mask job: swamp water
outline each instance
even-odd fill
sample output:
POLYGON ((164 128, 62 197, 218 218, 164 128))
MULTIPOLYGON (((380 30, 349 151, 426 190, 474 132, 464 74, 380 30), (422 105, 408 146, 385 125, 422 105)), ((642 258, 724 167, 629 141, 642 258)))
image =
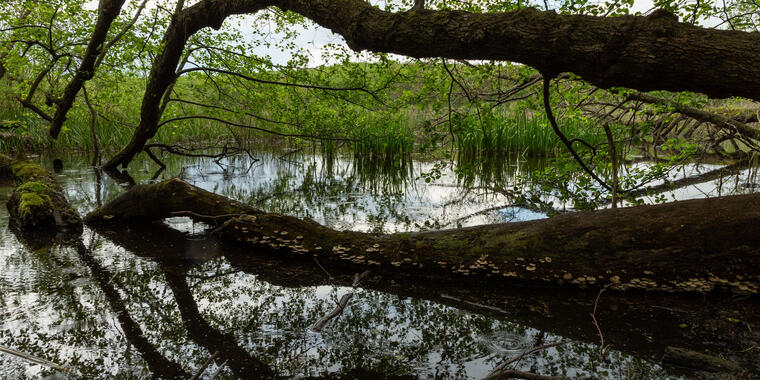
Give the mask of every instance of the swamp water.
MULTIPOLYGON (((352 378, 484 378, 495 367, 531 348, 559 343, 510 364, 515 368, 542 374, 620 379, 676 378, 693 374, 657 364, 665 347, 671 345, 739 357, 756 356, 759 330, 755 300, 685 296, 603 294, 596 315, 603 333, 603 347, 591 317, 597 292, 520 289, 463 289, 453 286, 434 287, 389 279, 372 279, 357 288, 339 286, 322 265, 257 256, 255 252, 217 242, 202 225, 183 218, 168 219, 164 224, 96 231, 86 228, 81 239, 51 246, 17 237, 8 228, 8 213, 0 207, 0 378, 148 378, 153 377, 256 378, 250 370, 263 368, 285 378, 342 374, 352 378), (318 332, 311 331, 314 323, 334 309, 337 301, 350 292, 354 294, 344 311, 318 332), (34 362, 38 357, 66 368, 34 362)), ((311 218, 332 228, 379 232, 411 231, 533 219, 543 215, 510 206, 503 195, 472 186, 464 187, 449 168, 427 184, 425 177, 437 170, 434 164, 411 162, 389 169, 338 158, 327 163, 319 157, 260 153, 258 162, 239 156, 216 162, 206 159, 173 159, 157 179, 178 177, 203 188, 275 212, 311 218)), ((66 169, 57 176, 73 206, 84 214, 123 191, 122 186, 74 158, 64 159, 66 169)), ((151 182, 155 165, 140 160, 130 167, 137 183, 151 182)), ((499 174, 506 182, 517 171, 536 168, 516 160, 499 174)), ((683 197, 723 188, 716 185, 677 196, 683 197)), ((12 189, 0 186, 0 201, 4 204, 12 189)), ((736 181, 735 190, 742 189, 743 179, 736 181)), ((50 167, 47 157, 40 162, 50 167)))

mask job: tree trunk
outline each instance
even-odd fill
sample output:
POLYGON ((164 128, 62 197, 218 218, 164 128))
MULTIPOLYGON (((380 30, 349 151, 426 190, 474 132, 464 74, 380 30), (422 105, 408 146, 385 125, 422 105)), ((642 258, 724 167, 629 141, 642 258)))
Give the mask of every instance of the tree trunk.
POLYGON ((176 179, 155 184, 137 186, 87 216, 87 223, 139 222, 184 215, 218 225, 216 232, 223 238, 254 246, 259 250, 295 258, 326 260, 360 271, 368 268, 411 275, 432 280, 444 278, 476 279, 497 284, 531 284, 543 286, 606 286, 618 290, 650 290, 674 292, 706 292, 718 289, 747 294, 757 293, 760 280, 760 194, 694 200, 658 205, 568 214, 549 219, 428 232, 381 235, 328 229, 313 221, 262 212, 176 179))
POLYGON ((67 115, 84 83, 93 77, 96 69, 95 65, 104 46, 113 21, 117 18, 121 10, 125 0, 99 0, 98 17, 96 24, 92 33, 83 58, 72 79, 65 88, 64 93, 57 105, 55 114, 52 121, 49 133, 52 138, 57 138, 60 132, 67 115))

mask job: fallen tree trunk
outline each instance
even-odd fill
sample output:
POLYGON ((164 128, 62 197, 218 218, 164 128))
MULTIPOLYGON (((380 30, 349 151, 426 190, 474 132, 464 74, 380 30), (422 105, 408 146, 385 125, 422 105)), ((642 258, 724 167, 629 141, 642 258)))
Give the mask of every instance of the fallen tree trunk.
POLYGON ((14 190, 6 205, 10 215, 11 223, 22 229, 41 228, 51 228, 81 231, 82 222, 78 214, 70 205, 66 199, 60 186, 50 173, 35 163, 23 157, 13 159, 0 153, 0 176, 4 175, 12 179, 17 185, 14 190))
POLYGON ((280 255, 315 258, 353 267, 358 271, 374 268, 409 274, 433 280, 443 278, 470 278, 501 284, 525 283, 546 286, 606 286, 618 290, 643 290, 704 292, 721 289, 739 293, 757 293, 760 280, 760 194, 724 197, 563 215, 550 219, 428 232, 381 235, 329 229, 313 221, 262 212, 176 179, 155 184, 137 186, 87 216, 87 223, 150 221, 177 215, 184 215, 218 225, 216 232, 223 238, 239 241, 280 255))
POLYGON ((118 228, 111 225, 95 226, 95 230, 114 244, 138 256, 153 261, 162 267, 185 273, 191 267, 224 257, 233 269, 226 274, 244 272, 268 284, 290 288, 333 286, 356 287, 358 275, 361 279, 361 288, 374 290, 401 298, 423 299, 517 323, 571 339, 594 343, 599 343, 598 331, 591 322, 590 316, 595 304, 599 305, 595 315, 603 331, 605 340, 616 349, 640 357, 659 362, 668 346, 677 346, 711 355, 729 358, 751 372, 760 371, 760 361, 754 351, 745 349, 755 344, 760 326, 757 297, 726 297, 722 294, 677 294, 642 292, 606 292, 597 303, 598 290, 594 289, 531 288, 507 286, 496 287, 491 283, 473 283, 472 276, 464 279, 451 276, 434 281, 412 272, 396 272, 396 267, 389 270, 377 269, 361 273, 336 261, 309 259, 286 255, 266 254, 248 246, 220 241, 217 236, 184 233, 158 221, 118 228))

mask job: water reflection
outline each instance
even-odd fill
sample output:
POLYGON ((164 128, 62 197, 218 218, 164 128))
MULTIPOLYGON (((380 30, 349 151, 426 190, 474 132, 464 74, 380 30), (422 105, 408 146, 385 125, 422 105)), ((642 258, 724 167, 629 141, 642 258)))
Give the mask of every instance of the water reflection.
MULTIPOLYGON (((516 364, 519 369, 566 376, 587 375, 608 378, 668 378, 668 374, 654 362, 667 344, 737 352, 756 342, 750 332, 758 330, 754 303, 666 297, 605 295, 598 317, 614 349, 600 353, 597 332, 588 319, 596 293, 542 291, 533 289, 495 289, 485 284, 440 283, 419 285, 414 278, 369 276, 358 290, 351 287, 353 275, 327 263, 277 259, 220 243, 205 232, 205 226, 179 217, 159 224, 85 232, 81 238, 53 237, 50 244, 38 237, 16 237, 5 228, 0 229, 0 345, 62 364, 89 378, 190 377, 199 372, 207 379, 217 372, 221 378, 311 377, 328 376, 370 378, 401 376, 425 378, 482 378, 503 361, 531 347, 560 342, 567 343, 526 357, 516 364), (311 324, 334 309, 335 301, 350 290, 356 293, 348 307, 320 333, 310 331, 311 324), (737 331, 734 319, 746 324, 748 330, 737 331)), ((421 229, 432 218, 440 225, 506 201, 493 194, 479 194, 458 186, 455 172, 446 170, 434 186, 426 185, 420 174, 432 170, 434 164, 414 164, 402 175, 338 160, 327 165, 315 156, 301 157, 299 166, 272 155, 251 166, 249 160, 235 156, 217 165, 197 160, 172 161, 163 176, 179 175, 198 186, 259 205, 265 209, 315 219, 332 227, 384 231, 421 229)), ((85 212, 122 191, 120 183, 69 163, 59 177, 75 207, 85 212)), ((58 376, 59 372, 0 352, 0 372, 11 378, 58 376)), ((150 181, 152 166, 137 163, 131 173, 138 182, 150 181)), ((501 209, 465 223, 503 221, 511 219, 501 209)), ((0 225, 7 226, 7 215, 1 210, 0 225)), ((0 191, 0 202, 7 196, 7 189, 0 191)))

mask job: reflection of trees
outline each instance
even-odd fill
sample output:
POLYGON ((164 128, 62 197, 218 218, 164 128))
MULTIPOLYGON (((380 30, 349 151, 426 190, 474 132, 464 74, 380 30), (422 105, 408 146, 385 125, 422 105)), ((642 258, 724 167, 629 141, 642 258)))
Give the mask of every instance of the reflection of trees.
MULTIPOLYGON (((92 255, 80 245, 76 254, 68 259, 73 264, 84 263, 92 272, 97 288, 89 290, 88 304, 110 306, 111 310, 98 312, 104 320, 115 317, 129 344, 137 349, 145 362, 132 366, 146 366, 156 375, 171 377, 168 370, 194 372, 206 358, 219 351, 217 365, 228 367, 236 377, 287 375, 322 375, 329 368, 335 377, 414 374, 424 376, 462 377, 485 374, 472 371, 474 367, 486 372, 507 357, 534 344, 537 330, 484 315, 470 313, 429 301, 406 297, 414 292, 397 278, 398 287, 387 289, 390 293, 361 289, 342 316, 331 322, 320 335, 308 332, 310 325, 333 308, 333 296, 339 298, 344 289, 303 286, 330 282, 319 267, 249 255, 237 257, 233 262, 220 258, 199 259, 191 250, 230 252, 231 247, 222 247, 196 236, 191 239, 176 230, 158 225, 144 228, 130 227, 128 232, 108 235, 116 245, 121 245, 137 255, 127 254, 105 242, 97 245, 92 255)), ((525 367, 538 366, 540 372, 558 374, 579 369, 587 373, 595 373, 608 367, 622 368, 627 357, 618 353, 612 364, 595 354, 596 346, 579 342, 571 344, 566 350, 549 352, 522 362, 525 367)), ((113 327, 99 324, 80 331, 63 331, 63 340, 82 348, 113 345, 118 336, 111 336, 100 343, 87 337, 108 335, 113 327), (79 333, 83 339, 70 340, 79 333)), ((72 365, 92 376, 98 376, 107 363, 129 363, 129 350, 116 348, 107 362, 94 357, 72 365)), ((30 352, 57 350, 62 353, 70 346, 36 342, 26 346, 30 352)), ((95 317, 90 310, 61 317, 60 323, 95 317)), ((328 266, 339 282, 352 282, 352 276, 328 266)), ((377 288, 391 279, 366 279, 368 288, 377 288)), ((644 363, 634 373, 653 370, 650 364, 644 363)), ((60 248, 56 256, 66 256, 68 251, 60 248)), ((65 304, 62 309, 71 310, 76 304, 65 304)), ((548 336, 546 341, 556 341, 558 336, 548 336)))
POLYGON ((127 341, 137 349, 153 374, 166 378, 189 378, 188 374, 176 363, 166 359, 144 335, 141 328, 131 317, 119 293, 110 283, 113 276, 108 270, 100 265, 81 240, 76 245, 77 252, 82 261, 87 265, 116 317, 127 341))
POLYGON ((173 294, 180 311, 184 325, 190 337, 210 352, 220 352, 216 360, 229 366, 237 378, 251 379, 256 378, 264 379, 275 378, 275 374, 268 365, 241 348, 233 335, 221 333, 207 323, 201 315, 185 278, 185 273, 176 273, 166 268, 162 268, 166 281, 173 294))
MULTIPOLYGON (((238 376, 258 364, 268 363, 276 373, 284 375, 320 375, 328 370, 343 373, 419 374, 426 376, 462 377, 473 368, 488 369, 532 344, 539 330, 549 332, 546 341, 556 341, 561 336, 580 340, 520 362, 526 371, 535 365, 542 374, 598 374, 624 372, 630 357, 616 350, 604 357, 598 354, 597 337, 588 317, 595 293, 548 294, 525 289, 466 289, 460 284, 420 284, 413 278, 395 278, 389 273, 367 279, 342 316, 331 322, 321 335, 307 332, 312 323, 335 307, 331 296, 339 297, 345 290, 336 286, 350 286, 354 273, 322 262, 336 279, 330 281, 316 264, 284 260, 248 252, 238 255, 206 238, 191 237, 170 228, 153 226, 133 226, 102 234, 130 253, 105 241, 97 244, 85 258, 78 251, 61 247, 45 253, 34 253, 7 242, 1 249, 14 254, 4 259, 6 268, 23 272, 25 289, 4 292, 13 287, 0 278, 0 327, 13 330, 0 336, 0 344, 73 366, 91 377, 106 376, 145 377, 148 369, 156 375, 170 371, 192 371, 224 345, 232 351, 219 356, 218 364, 231 357, 226 365, 238 376), (15 303, 35 310, 14 321, 3 306, 15 303), (86 266, 96 281, 88 281, 86 266), (117 321, 121 331, 110 324, 117 321)), ((751 305, 738 317, 729 313, 730 303, 704 308, 705 302, 648 295, 620 297, 604 294, 599 315, 606 337, 616 348, 646 359, 657 358, 663 346, 675 344, 712 351, 721 346, 737 352, 747 347, 748 333, 736 330, 726 315, 745 321, 754 328, 757 322, 744 316, 753 314, 751 305), (686 321, 688 329, 678 327, 686 321)), ((290 210, 317 209, 334 193, 348 194, 367 185, 333 167, 340 180, 321 175, 318 168, 311 169, 311 179, 277 173, 282 185, 256 193, 240 185, 237 199, 257 198, 310 183, 309 190, 279 197, 268 206, 290 210)), ((371 209, 365 204, 334 203, 325 207, 334 216, 353 210, 363 210, 385 220, 404 204, 402 199, 386 195, 387 202, 371 209)), ((647 361, 633 360, 632 373, 644 379, 664 376, 661 370, 647 361)), ((121 189, 105 177, 102 191, 106 200, 121 189)), ((96 198, 78 201, 79 209, 90 208, 96 198)), ((84 182, 83 191, 90 192, 91 183, 84 182)), ((4 242, 14 240, 0 235, 4 242)))

